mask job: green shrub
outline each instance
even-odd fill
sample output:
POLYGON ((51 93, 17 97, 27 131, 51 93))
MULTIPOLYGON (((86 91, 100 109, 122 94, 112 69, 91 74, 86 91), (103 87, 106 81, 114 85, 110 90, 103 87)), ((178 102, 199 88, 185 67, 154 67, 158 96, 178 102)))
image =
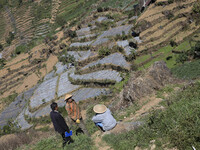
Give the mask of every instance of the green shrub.
POLYGON ((194 13, 200 13, 200 2, 196 2, 193 6, 193 9, 192 9, 194 13))
POLYGON ((98 7, 97 10, 97 12, 103 12, 103 8, 102 7, 98 7))
POLYGON ((170 4, 174 3, 174 0, 168 0, 168 4, 170 4))
POLYGON ((64 17, 62 16, 57 16, 56 19, 56 23, 60 26, 62 26, 66 24, 67 23, 64 17))
POLYGON ((21 46, 17 46, 15 50, 15 54, 20 55, 18 54, 24 53, 28 51, 28 47, 25 45, 19 45, 21 46))
POLYGON ((18 95, 19 94, 15 93, 13 94, 12 94, 5 98, 2 98, 1 100, 4 104, 8 105, 15 100, 15 99, 18 95))
POLYGON ((177 64, 178 63, 182 63, 182 64, 189 59, 188 58, 188 57, 186 53, 182 53, 178 55, 176 59, 177 64))
POLYGON ((111 52, 109 51, 111 50, 105 47, 101 47, 98 51, 98 53, 100 57, 104 57, 110 55, 111 52))
POLYGON ((6 38, 6 42, 10 45, 14 38, 14 33, 10 32, 9 31, 9 36, 10 37, 6 38))
POLYGON ((4 59, 0 59, 0 68, 2 68, 7 64, 5 62, 7 61, 4 59))
POLYGON ((160 110, 155 111, 148 117, 147 122, 144 126, 135 130, 121 134, 115 135, 116 134, 105 135, 103 138, 107 143, 111 145, 113 149, 120 150, 131 150, 138 146, 141 148, 149 147, 150 141, 155 140, 156 148, 159 149, 164 149, 167 147, 175 147, 180 150, 186 150, 192 149, 193 145, 196 149, 200 149, 199 130, 200 132, 200 105, 199 101, 200 93, 200 84, 198 81, 196 84, 187 88, 183 91, 181 91, 164 103, 169 104, 165 111, 158 111, 160 110))
POLYGON ((174 40, 170 40, 170 44, 172 47, 177 46, 177 44, 174 40))
POLYGON ((0 43, 0 53, 3 49, 3 47, 0 43))

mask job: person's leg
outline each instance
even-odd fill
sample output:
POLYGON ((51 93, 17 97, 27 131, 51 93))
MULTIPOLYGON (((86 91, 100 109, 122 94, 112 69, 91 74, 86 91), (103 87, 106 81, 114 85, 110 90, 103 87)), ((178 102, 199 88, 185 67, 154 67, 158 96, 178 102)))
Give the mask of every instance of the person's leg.
POLYGON ((91 136, 90 135, 87 130, 83 120, 81 117, 79 126, 87 136, 91 136))
POLYGON ((63 147, 67 144, 73 143, 74 142, 72 138, 69 136, 70 137, 65 137, 65 133, 62 133, 61 135, 63 139, 63 147))

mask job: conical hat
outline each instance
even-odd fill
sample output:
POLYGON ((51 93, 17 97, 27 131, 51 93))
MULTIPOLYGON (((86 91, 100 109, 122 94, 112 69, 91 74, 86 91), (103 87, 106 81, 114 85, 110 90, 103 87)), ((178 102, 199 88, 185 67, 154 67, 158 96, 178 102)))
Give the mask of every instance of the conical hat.
POLYGON ((72 97, 72 95, 70 94, 66 94, 64 101, 65 99, 65 101, 72 97))
POLYGON ((104 105, 102 104, 98 104, 93 107, 93 111, 96 113, 104 113, 107 109, 108 108, 104 105))

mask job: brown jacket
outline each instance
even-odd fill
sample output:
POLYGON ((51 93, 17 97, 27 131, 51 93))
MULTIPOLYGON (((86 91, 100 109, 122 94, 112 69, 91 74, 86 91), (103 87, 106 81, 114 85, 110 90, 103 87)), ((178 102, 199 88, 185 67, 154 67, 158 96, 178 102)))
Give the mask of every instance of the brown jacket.
POLYGON ((75 121, 76 121, 76 120, 81 118, 81 115, 79 107, 75 101, 74 100, 71 102, 67 102, 65 108, 67 110, 68 114, 69 117, 75 121))

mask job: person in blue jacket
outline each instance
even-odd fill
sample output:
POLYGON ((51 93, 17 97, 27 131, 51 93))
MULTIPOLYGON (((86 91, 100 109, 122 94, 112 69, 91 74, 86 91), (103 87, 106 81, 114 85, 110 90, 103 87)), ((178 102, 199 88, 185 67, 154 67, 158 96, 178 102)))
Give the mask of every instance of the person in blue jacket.
POLYGON ((65 132, 69 132, 68 133, 70 132, 69 128, 66 123, 64 119, 60 113, 58 111, 58 107, 57 103, 53 102, 51 105, 52 112, 51 110, 50 114, 51 120, 52 120, 55 131, 59 133, 62 136, 63 140, 63 147, 67 144, 73 143, 73 141, 71 137, 69 136, 70 137, 65 137, 65 132))
POLYGON ((97 126, 100 128, 104 131, 108 131, 112 129, 116 126, 117 122, 116 121, 112 115, 110 110, 104 105, 100 104, 96 105, 93 108, 93 110, 96 114, 97 115, 93 116, 92 120, 96 125, 97 126))

